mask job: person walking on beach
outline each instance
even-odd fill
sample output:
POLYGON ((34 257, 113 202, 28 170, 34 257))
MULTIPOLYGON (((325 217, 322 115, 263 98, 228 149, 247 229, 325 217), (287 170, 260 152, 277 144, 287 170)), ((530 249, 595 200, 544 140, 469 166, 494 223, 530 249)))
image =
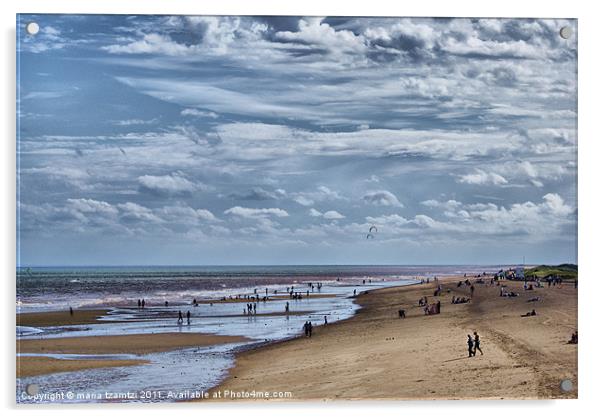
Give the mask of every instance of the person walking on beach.
POLYGON ((406 317, 405 312, 405 310, 404 309, 400 309, 398 312, 400 318, 404 318, 406 317))
POLYGON ((468 334, 468 341, 467 339, 469 357, 471 357, 475 355, 475 353, 473 350, 474 342, 470 334, 468 334))
POLYGON ((187 311, 186 318, 187 316, 187 324, 190 325, 191 314, 190 311, 187 311))
POLYGON ((474 333, 474 346, 473 355, 475 355, 477 350, 483 355, 483 353, 480 347, 480 338, 477 332, 475 330, 474 333))
POLYGON ((183 316, 182 311, 179 311, 178 314, 178 322, 177 320, 178 324, 184 323, 183 322, 183 316))
POLYGON ((324 325, 328 325, 327 317, 325 314, 324 319, 324 325))
POLYGON ((304 333, 306 337, 308 337, 309 331, 309 329, 308 322, 306 321, 303 326, 304 333))
POLYGON ((475 288, 474 285, 472 285, 471 284, 470 289, 471 299, 474 295, 475 288))
POLYGON ((312 321, 308 322, 308 335, 311 339, 312 335, 313 326, 311 322, 312 321))
POLYGON ((138 304, 138 308, 141 308, 141 301, 142 300, 138 299, 137 304, 138 304))
POLYGON ((285 309, 285 313, 287 313, 288 315, 289 311, 289 302, 286 302, 285 309))
POLYGON ((142 299, 141 304, 142 308, 146 307, 145 306, 145 301, 146 300, 142 299))

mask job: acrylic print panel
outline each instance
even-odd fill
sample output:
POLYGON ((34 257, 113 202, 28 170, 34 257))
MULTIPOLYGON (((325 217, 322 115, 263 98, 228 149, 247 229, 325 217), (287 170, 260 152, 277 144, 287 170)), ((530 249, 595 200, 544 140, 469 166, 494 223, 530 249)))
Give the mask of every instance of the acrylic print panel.
POLYGON ((341 399, 540 399, 577 397, 577 220, 576 175, 577 20, 513 19, 72 15, 19 15, 17 19, 18 135, 18 246, 16 302, 17 375, 16 396, 18 403, 308 401, 341 399))

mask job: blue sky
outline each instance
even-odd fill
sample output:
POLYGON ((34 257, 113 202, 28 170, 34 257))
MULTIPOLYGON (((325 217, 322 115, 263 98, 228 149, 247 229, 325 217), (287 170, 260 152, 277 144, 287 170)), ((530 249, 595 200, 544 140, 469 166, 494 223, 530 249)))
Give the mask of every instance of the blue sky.
POLYGON ((19 44, 18 123, 18 217, 20 265, 227 264, 466 264, 507 263, 576 262, 576 175, 577 26, 575 20, 267 17, 21 15, 18 20, 19 44), (34 37, 24 34, 24 24, 36 20, 42 30, 34 37), (564 25, 573 27, 574 36, 566 41, 557 34, 564 25), (372 224, 378 227, 373 239, 365 239, 372 224))

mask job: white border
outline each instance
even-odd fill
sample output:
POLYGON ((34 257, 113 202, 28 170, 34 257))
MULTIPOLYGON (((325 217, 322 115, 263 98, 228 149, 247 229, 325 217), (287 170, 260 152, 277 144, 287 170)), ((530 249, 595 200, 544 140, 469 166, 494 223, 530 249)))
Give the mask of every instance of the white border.
POLYGON ((307 415, 328 416, 342 412, 347 418, 367 416, 374 411, 380 415, 465 417, 469 414, 488 418, 528 415, 561 416, 565 418, 586 413, 597 406, 595 402, 601 373, 599 355, 594 350, 600 345, 597 285, 602 279, 596 262, 600 259, 600 181, 600 143, 598 122, 600 118, 599 99, 602 95, 599 78, 602 73, 600 53, 602 18, 593 2, 558 1, 530 2, 523 0, 504 0, 496 2, 460 0, 448 1, 421 0, 410 2, 374 0, 359 2, 339 0, 268 1, 220 0, 216 1, 150 0, 88 0, 77 2, 66 0, 21 0, 16 2, 1 1, 2 39, 2 120, 5 134, 2 138, 2 169, 1 240, 3 299, 3 331, 2 357, 4 364, 0 390, 4 408, 9 415, 27 416, 42 413, 47 416, 78 417, 85 413, 89 418, 103 416, 107 413, 150 417, 179 414, 223 414, 241 416, 245 418, 275 414, 288 418, 303 417, 307 415), (43 411, 15 406, 14 375, 15 197, 15 13, 95 13, 178 14, 319 15, 437 16, 542 17, 579 18, 579 247, 580 291, 579 312, 580 328, 579 365, 579 401, 512 402, 500 401, 450 402, 378 402, 278 405, 160 405, 152 407, 105 405, 99 407, 46 407, 43 411))

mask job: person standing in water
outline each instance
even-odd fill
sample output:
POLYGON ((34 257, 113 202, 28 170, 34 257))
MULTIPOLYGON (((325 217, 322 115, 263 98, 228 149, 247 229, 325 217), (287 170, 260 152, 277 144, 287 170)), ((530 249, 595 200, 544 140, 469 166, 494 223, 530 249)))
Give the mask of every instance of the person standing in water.
POLYGON ((141 302, 141 307, 144 308, 145 306, 145 301, 143 298, 141 302))
POLYGON ((178 314, 178 322, 177 320, 178 324, 184 323, 183 322, 183 316, 182 311, 179 311, 178 314))
POLYGON ((187 324, 190 325, 191 314, 190 311, 187 311, 186 318, 187 316, 187 324))

